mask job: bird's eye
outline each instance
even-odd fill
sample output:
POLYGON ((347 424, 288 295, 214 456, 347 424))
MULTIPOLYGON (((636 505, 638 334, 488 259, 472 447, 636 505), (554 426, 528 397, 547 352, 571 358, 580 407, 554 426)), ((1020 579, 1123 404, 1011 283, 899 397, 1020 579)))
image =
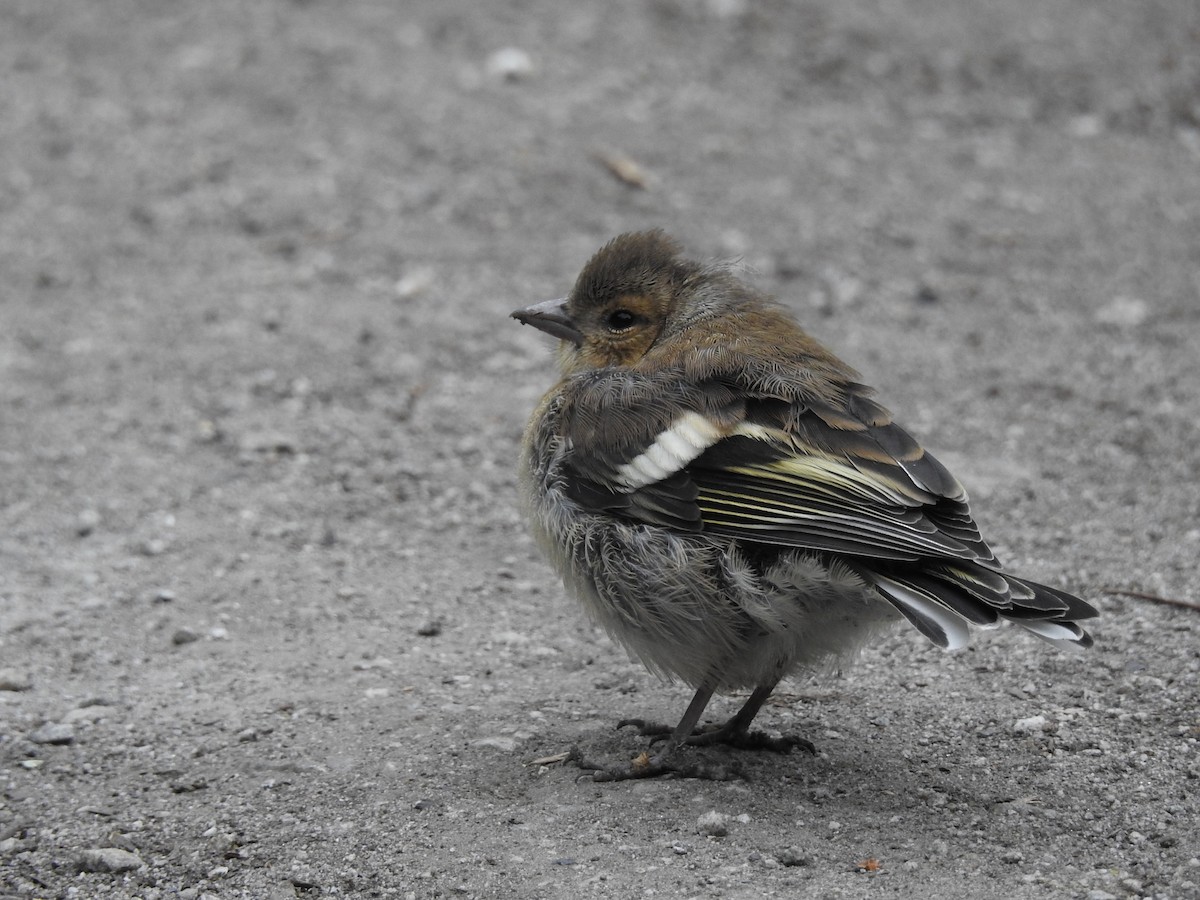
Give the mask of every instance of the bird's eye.
POLYGON ((609 314, 606 318, 605 324, 611 331, 618 332, 627 330, 633 326, 635 322, 635 315, 626 309, 618 309, 609 314))

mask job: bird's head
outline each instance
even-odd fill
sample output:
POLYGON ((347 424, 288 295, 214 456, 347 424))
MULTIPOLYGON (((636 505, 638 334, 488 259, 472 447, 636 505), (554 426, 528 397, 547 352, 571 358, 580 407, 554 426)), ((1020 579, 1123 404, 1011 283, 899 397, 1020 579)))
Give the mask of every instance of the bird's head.
POLYGON ((696 281, 703 279, 706 270, 699 264, 682 258, 680 245, 659 230, 622 234, 605 245, 586 263, 568 297, 536 304, 513 312, 512 317, 561 339, 561 362, 567 372, 614 366, 629 366, 643 358, 665 332, 673 332, 681 325, 694 298, 696 281))

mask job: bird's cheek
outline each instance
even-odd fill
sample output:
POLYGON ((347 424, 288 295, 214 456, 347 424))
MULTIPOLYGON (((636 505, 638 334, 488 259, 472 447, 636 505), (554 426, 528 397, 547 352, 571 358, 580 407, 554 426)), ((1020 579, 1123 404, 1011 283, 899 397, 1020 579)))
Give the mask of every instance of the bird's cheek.
POLYGON ((576 345, 568 341, 561 341, 558 346, 557 351, 557 357, 560 368, 564 373, 569 373, 579 369, 580 350, 576 345))
POLYGON ((616 361, 603 352, 594 347, 590 347, 586 344, 582 347, 565 344, 559 349, 558 359, 561 371, 565 377, 615 365, 616 361))
POLYGON ((620 363, 619 354, 606 342, 586 341, 583 346, 575 349, 572 361, 573 366, 579 370, 602 368, 620 363))
POLYGON ((633 365, 643 358, 654 345, 657 338, 657 333, 644 331, 630 337, 624 344, 622 348, 622 362, 627 365, 633 365))

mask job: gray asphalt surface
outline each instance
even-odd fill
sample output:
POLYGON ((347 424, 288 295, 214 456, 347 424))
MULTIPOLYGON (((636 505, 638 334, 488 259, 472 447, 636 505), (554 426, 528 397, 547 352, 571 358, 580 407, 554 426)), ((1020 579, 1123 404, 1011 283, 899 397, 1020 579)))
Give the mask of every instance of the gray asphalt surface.
POLYGON ((13 2, 0 9, 0 603, 0 896, 25 898, 592 897, 1200 897, 1199 614, 1152 598, 1196 603, 1200 524, 1200 7, 1192 0, 1154 2, 659 0, 598 5, 438 2, 13 2), (538 556, 518 517, 513 468, 523 420, 554 376, 549 342, 505 318, 513 307, 562 294, 592 251, 616 232, 663 226, 701 257, 736 258, 880 390, 881 401, 965 482, 984 533, 1014 571, 1082 593, 1103 610, 1089 654, 1062 654, 1006 628, 951 656, 900 629, 843 672, 789 683, 763 715, 764 726, 810 737, 819 755, 711 754, 741 779, 592 785, 549 758, 579 744, 594 758, 631 759, 645 743, 612 725, 626 715, 675 720, 690 691, 657 683, 585 622, 538 556))

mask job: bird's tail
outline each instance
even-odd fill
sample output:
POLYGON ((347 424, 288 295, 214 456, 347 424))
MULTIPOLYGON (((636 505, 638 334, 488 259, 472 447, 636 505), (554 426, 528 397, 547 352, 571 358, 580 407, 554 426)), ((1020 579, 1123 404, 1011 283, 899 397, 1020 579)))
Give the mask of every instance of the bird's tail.
POLYGON ((1006 619, 1058 647, 1086 648, 1092 645, 1092 638, 1077 622, 1098 616, 1096 609, 1081 599, 1059 589, 967 562, 948 561, 929 563, 918 569, 906 567, 858 569, 860 575, 924 635, 944 649, 958 649, 969 643, 969 625, 992 629, 1006 619))

